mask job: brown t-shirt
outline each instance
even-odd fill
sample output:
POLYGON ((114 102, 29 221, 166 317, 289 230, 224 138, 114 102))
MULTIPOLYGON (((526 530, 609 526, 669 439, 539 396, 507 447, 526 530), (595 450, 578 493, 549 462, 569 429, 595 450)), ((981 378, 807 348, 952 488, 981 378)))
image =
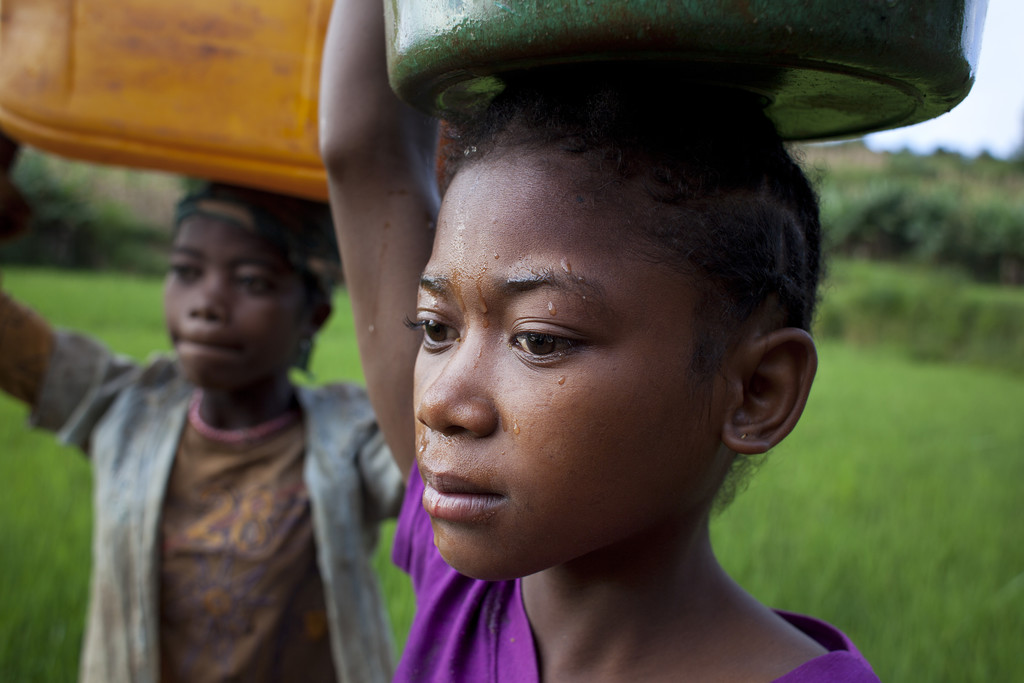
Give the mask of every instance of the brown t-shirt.
POLYGON ((308 493, 303 480, 304 431, 301 421, 255 445, 232 445, 209 440, 188 425, 184 431, 168 484, 161 525, 160 616, 161 675, 163 683, 215 681, 334 681, 322 581, 317 567, 308 493))

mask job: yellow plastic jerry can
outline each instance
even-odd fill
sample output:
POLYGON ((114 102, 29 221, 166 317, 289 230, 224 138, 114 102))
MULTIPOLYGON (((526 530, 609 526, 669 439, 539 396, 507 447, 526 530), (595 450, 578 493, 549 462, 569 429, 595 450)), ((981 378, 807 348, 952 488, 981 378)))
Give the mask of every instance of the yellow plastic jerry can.
POLYGON ((332 0, 0 0, 0 128, 16 139, 53 153, 94 162, 141 167, 219 180, 317 199, 326 199, 326 180, 318 152, 317 115, 320 57, 332 0))

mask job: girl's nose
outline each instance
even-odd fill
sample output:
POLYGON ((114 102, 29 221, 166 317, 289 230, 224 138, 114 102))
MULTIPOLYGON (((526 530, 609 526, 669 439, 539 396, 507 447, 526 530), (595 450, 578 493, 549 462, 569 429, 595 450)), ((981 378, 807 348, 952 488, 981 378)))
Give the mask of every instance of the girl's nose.
POLYGON ((189 303, 188 313, 192 318, 214 322, 226 320, 228 308, 223 285, 215 278, 209 277, 196 289, 194 297, 189 303))
POLYGON ((425 381, 425 387, 419 392, 415 408, 417 420, 433 431, 449 436, 467 433, 478 438, 486 437, 498 428, 500 421, 497 409, 486 389, 486 373, 480 372, 486 367, 469 348, 460 348, 445 362, 435 359, 436 369, 428 368, 422 373, 418 372, 417 381, 425 381), (463 363, 462 359, 471 358, 473 362, 463 363))
POLYGON ((223 319, 223 311, 221 308, 211 304, 210 300, 204 299, 190 309, 190 317, 213 322, 218 321, 223 319))

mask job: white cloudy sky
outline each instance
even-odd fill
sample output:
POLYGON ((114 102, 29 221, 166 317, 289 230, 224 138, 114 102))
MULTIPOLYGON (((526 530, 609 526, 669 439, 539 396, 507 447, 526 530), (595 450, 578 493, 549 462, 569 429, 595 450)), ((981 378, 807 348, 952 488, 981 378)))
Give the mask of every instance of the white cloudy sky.
POLYGON ((905 128, 866 136, 865 141, 871 149, 894 151, 906 149, 919 153, 929 153, 940 147, 972 157, 984 151, 1001 158, 1012 156, 1024 147, 1024 0, 989 0, 975 83, 971 92, 963 102, 950 112, 933 120, 905 128))

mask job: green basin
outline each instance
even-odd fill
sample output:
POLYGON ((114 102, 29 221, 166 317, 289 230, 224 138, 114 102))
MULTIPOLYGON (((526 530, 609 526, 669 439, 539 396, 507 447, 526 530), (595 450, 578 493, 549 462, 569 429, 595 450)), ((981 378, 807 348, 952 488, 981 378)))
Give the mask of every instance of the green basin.
POLYGON ((785 139, 802 140, 844 137, 916 123, 946 113, 967 95, 973 82, 988 0, 572 0, 385 0, 390 32, 388 63, 390 83, 401 97, 421 109, 440 116, 482 106, 502 88, 502 73, 547 65, 599 61, 657 61, 677 64, 678 80, 664 83, 666 90, 707 83, 741 88, 763 95, 767 112, 785 139))

